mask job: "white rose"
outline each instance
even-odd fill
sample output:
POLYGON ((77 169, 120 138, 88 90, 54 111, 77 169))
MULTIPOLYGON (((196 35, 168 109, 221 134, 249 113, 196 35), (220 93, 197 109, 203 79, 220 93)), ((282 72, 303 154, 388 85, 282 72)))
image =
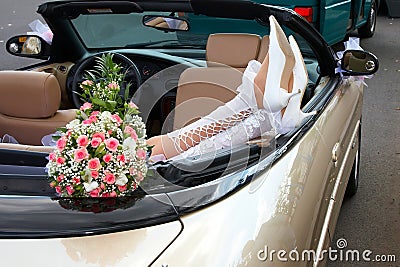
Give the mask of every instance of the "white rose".
POLYGON ((86 168, 85 171, 84 175, 82 177, 83 180, 88 183, 91 183, 92 179, 91 173, 90 169, 86 168))
POLYGON ((97 188, 99 186, 97 182, 95 181, 94 181, 90 183, 83 183, 83 184, 85 188, 86 192, 90 192, 97 188))
POLYGON ((120 186, 124 186, 128 181, 128 179, 125 174, 120 174, 118 178, 116 180, 115 184, 120 186))
POLYGON ((105 111, 101 113, 100 118, 103 118, 101 119, 106 118, 111 118, 112 114, 108 111, 105 111))
POLYGON ((123 141, 123 148, 127 150, 129 150, 133 152, 135 152, 136 146, 137 146, 136 142, 133 138, 129 137, 127 138, 123 141))
POLYGON ((72 121, 68 123, 66 127, 69 129, 73 128, 81 123, 80 122, 78 119, 75 119, 73 120, 72 121))

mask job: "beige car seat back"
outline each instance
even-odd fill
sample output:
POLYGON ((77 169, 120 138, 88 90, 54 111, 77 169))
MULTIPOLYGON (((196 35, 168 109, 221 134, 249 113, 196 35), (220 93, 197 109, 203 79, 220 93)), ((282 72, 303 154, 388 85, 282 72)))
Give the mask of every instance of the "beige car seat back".
POLYGON ((75 118, 76 110, 58 110, 61 99, 61 92, 59 84, 55 76, 49 73, 28 71, 0 71, 0 137, 6 134, 13 136, 19 143, 27 145, 41 145, 41 140, 43 136, 55 132, 57 128, 64 126, 70 121, 75 118))

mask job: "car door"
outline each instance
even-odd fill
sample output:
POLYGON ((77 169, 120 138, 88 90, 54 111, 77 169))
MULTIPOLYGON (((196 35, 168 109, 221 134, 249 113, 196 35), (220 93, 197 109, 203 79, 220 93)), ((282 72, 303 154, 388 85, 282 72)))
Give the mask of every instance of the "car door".
POLYGON ((323 144, 325 153, 323 157, 319 159, 319 163, 327 167, 324 176, 326 182, 323 194, 323 198, 317 221, 315 236, 319 236, 314 239, 319 244, 315 244, 319 252, 324 249, 326 238, 332 234, 334 230, 349 176, 354 158, 358 147, 358 130, 360 126, 362 103, 362 96, 363 84, 351 78, 339 83, 334 95, 318 120, 316 126, 323 144))

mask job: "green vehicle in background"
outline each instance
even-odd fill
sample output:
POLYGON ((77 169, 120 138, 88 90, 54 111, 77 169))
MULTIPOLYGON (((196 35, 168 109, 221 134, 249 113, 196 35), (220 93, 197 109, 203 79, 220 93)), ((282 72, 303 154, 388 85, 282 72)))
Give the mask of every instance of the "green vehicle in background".
MULTIPOLYGON (((364 38, 372 37, 375 30, 376 18, 380 0, 300 0, 296 1, 292 0, 252 0, 255 2, 270 5, 280 6, 292 9, 313 25, 322 35, 328 44, 332 45, 340 42, 344 40, 348 33, 357 30, 359 37, 364 38)), ((218 20, 218 18, 211 18, 204 16, 198 16, 192 14, 186 17, 190 22, 190 31, 182 34, 178 33, 178 38, 180 42, 184 42, 208 35, 215 32, 240 32, 255 33, 262 36, 268 34, 263 26, 254 29, 254 23, 249 23, 249 28, 243 27, 243 21, 239 24, 233 20, 228 25, 225 20, 218 20)), ((207 38, 201 38, 203 41, 207 38)))
POLYGON ((267 1, 256 1, 259 2, 283 6, 290 8, 302 16, 316 27, 329 44, 334 44, 341 41, 345 38, 346 34, 357 29, 359 37, 364 38, 372 37, 375 31, 376 17, 379 5, 379 0, 303 0, 299 1, 287 0, 269 0, 267 1))

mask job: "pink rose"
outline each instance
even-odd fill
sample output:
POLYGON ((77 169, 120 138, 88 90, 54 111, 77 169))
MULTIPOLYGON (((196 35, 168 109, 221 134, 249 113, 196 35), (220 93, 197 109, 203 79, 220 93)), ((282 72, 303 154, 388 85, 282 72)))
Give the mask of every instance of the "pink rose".
POLYGON ((111 154, 107 154, 103 156, 103 158, 104 162, 109 163, 111 161, 112 157, 112 155, 111 154))
POLYGON ((135 131, 131 126, 127 125, 126 127, 125 125, 124 132, 125 133, 131 134, 132 132, 136 132, 135 131))
POLYGON ((93 197, 98 197, 100 192, 98 188, 95 189, 90 192, 90 196, 93 197))
POLYGON ((104 183, 101 183, 100 187, 103 191, 106 187, 104 183))
POLYGON ((65 158, 61 157, 58 157, 56 161, 57 164, 60 165, 64 163, 65 162, 65 158))
POLYGON ((94 123, 98 121, 97 116, 93 115, 91 115, 90 117, 89 115, 89 120, 93 121, 91 122, 94 123))
POLYGON ((110 197, 110 193, 106 192, 105 192, 103 193, 102 193, 101 197, 107 198, 110 197))
POLYGON ((93 170, 92 172, 91 170, 91 177, 95 179, 97 179, 99 176, 99 172, 97 170, 93 170))
POLYGON ((138 108, 136 104, 134 102, 130 102, 129 105, 129 107, 133 109, 137 109, 138 108))
POLYGON ((113 138, 108 138, 110 139, 105 140, 105 142, 107 149, 108 149, 113 152, 115 152, 117 149, 119 145, 119 141, 117 139, 113 138))
POLYGON ((71 195, 73 194, 74 190, 74 189, 71 185, 67 185, 66 188, 68 194, 71 195))
POLYGON ((121 162, 125 163, 126 159, 124 155, 122 154, 120 155, 118 155, 117 158, 118 161, 121 162))
POLYGON ((97 158, 93 158, 88 161, 88 167, 90 170, 94 170, 98 171, 101 167, 100 160, 97 158))
POLYGON ((134 139, 136 142, 138 138, 136 131, 131 127, 129 126, 126 126, 124 130, 124 132, 130 135, 132 139, 134 139))
POLYGON ((92 120, 88 119, 84 120, 83 120, 82 124, 87 125, 88 125, 92 124, 92 120))
POLYGON ((62 174, 57 177, 57 181, 60 182, 65 178, 64 174, 62 174))
POLYGON ((136 154, 139 159, 144 160, 146 157, 146 151, 142 149, 138 149, 136 153, 136 154))
POLYGON ((62 190, 61 192, 61 187, 60 186, 56 186, 55 189, 58 194, 61 194, 62 190))
POLYGON ((118 114, 115 114, 111 115, 111 118, 117 122, 119 124, 121 124, 123 122, 121 118, 120 118, 118 114))
POLYGON ((100 111, 93 111, 91 114, 91 116, 96 116, 101 113, 100 112, 100 111))
POLYGON ((102 142, 101 138, 97 137, 93 138, 91 141, 91 145, 93 148, 97 148, 102 142))
POLYGON ((88 86, 93 85, 93 81, 89 80, 86 80, 82 82, 82 85, 84 85, 88 86))
POLYGON ((123 185, 125 186, 118 186, 119 191, 122 192, 126 191, 127 189, 127 184, 123 185))
POLYGON ((49 154, 49 160, 51 161, 55 161, 56 157, 55 153, 53 152, 49 154))
POLYGON ((108 184, 114 184, 116 179, 115 180, 115 175, 111 173, 107 173, 105 177, 104 176, 104 181, 108 184))
POLYGON ((132 133, 131 132, 131 137, 135 142, 139 139, 138 138, 136 131, 132 133))
POLYGON ((109 196, 112 197, 116 197, 117 195, 118 194, 114 191, 112 191, 109 196))
POLYGON ((76 177, 72 178, 72 182, 75 184, 80 184, 81 183, 80 179, 81 178, 76 177))
POLYGON ((83 160, 88 158, 89 157, 88 150, 87 152, 86 148, 79 148, 81 149, 76 149, 74 152, 74 158, 75 162, 81 162, 83 160))
POLYGON ((57 140, 56 144, 57 148, 61 151, 65 148, 67 141, 65 137, 61 137, 61 138, 57 140))
POLYGON ((92 138, 100 138, 102 142, 103 141, 105 140, 105 134, 103 133, 97 133, 93 134, 92 138))
POLYGON ((57 183, 54 181, 53 181, 49 184, 51 188, 54 188, 55 187, 57 183))
POLYGON ((85 102, 80 108, 80 110, 84 111, 85 110, 92 108, 92 104, 87 102, 85 102))
POLYGON ((77 139, 78 146, 81 147, 86 147, 88 145, 89 141, 88 137, 84 135, 80 135, 77 139))
POLYGON ((119 90, 119 85, 115 82, 111 82, 110 84, 109 82, 108 88, 112 90, 119 90))

